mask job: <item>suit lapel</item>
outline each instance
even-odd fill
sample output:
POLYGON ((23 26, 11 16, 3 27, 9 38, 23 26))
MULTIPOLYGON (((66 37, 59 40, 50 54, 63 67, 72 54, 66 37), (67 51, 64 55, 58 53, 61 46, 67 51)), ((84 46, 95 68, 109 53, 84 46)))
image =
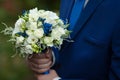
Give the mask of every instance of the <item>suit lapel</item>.
MULTIPOLYGON (((75 28, 74 28, 72 33, 71 34, 71 39, 73 40, 77 34, 81 31, 84 26, 84 25, 90 17, 94 12, 96 8, 100 5, 100 2, 101 4, 103 0, 90 0, 87 5, 82 12, 81 15, 78 20, 76 24, 75 23, 75 28)), ((62 46, 61 52, 65 50, 64 49, 70 44, 70 42, 66 42, 66 40, 62 46)), ((66 0, 64 0, 64 1, 65 1, 66 0)), ((68 0, 68 2, 69 2, 69 1, 68 0)))
POLYGON ((74 2, 74 0, 61 0, 60 13, 60 18, 64 20, 69 19, 69 16, 74 2))
POLYGON ((72 40, 74 38, 76 38, 74 37, 78 34, 77 33, 81 31, 84 26, 84 25, 90 17, 94 12, 97 7, 98 5, 99 7, 100 2, 101 4, 103 0, 90 0, 87 5, 82 12, 81 15, 78 20, 76 24, 74 30, 73 28, 73 33, 71 35, 72 40))

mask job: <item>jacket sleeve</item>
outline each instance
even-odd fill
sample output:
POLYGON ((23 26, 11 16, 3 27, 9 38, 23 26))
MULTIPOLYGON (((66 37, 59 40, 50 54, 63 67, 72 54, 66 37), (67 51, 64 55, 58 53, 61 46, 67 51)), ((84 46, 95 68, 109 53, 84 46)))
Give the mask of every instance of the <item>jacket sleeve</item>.
POLYGON ((53 57, 53 64, 52 69, 55 69, 56 66, 59 62, 59 50, 56 48, 52 47, 52 49, 53 53, 52 51, 53 57))
POLYGON ((111 58, 111 63, 109 75, 109 80, 120 80, 120 19, 119 22, 115 25, 117 26, 113 26, 115 27, 112 38, 112 52, 113 50, 111 58))

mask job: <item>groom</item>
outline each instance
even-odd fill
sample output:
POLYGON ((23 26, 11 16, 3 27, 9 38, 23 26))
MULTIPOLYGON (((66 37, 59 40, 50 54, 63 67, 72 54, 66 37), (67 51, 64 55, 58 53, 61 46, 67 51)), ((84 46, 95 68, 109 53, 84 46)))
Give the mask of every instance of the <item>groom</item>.
POLYGON ((42 73, 46 71, 51 68, 51 69, 48 75, 40 74, 36 74, 37 79, 40 80, 60 80, 58 79, 65 80, 120 80, 120 0, 61 0, 60 16, 65 22, 67 18, 70 24, 69 30, 72 30, 71 37, 71 39, 75 41, 73 42, 66 42, 65 40, 60 51, 56 50, 58 49, 53 49, 48 53, 46 58, 39 58, 33 57, 27 60, 30 66, 30 68, 36 73, 42 73), (53 50, 54 56, 51 55, 51 54, 53 50), (54 64, 54 65, 51 64, 55 63, 54 64))

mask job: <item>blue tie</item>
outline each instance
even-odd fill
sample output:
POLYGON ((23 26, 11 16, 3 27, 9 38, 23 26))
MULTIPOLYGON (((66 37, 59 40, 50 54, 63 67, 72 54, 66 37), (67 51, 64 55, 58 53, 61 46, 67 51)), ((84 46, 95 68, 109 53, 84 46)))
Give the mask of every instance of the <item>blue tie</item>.
POLYGON ((78 19, 82 11, 85 1, 86 0, 75 0, 74 5, 72 9, 72 11, 70 17, 70 25, 69 30, 73 30, 74 27, 76 22, 77 22, 78 19))

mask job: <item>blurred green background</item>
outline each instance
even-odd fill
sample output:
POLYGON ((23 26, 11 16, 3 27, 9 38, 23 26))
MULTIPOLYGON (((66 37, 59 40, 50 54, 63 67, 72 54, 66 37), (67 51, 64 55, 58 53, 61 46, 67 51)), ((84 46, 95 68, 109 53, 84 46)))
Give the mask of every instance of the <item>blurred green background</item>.
MULTIPOLYGON (((14 58, 10 57, 13 55, 14 55, 15 51, 11 43, 6 41, 9 39, 9 36, 6 36, 1 33, 0 34, 0 80, 35 80, 33 76, 34 76, 33 74, 28 68, 25 62, 25 59, 17 56, 14 58)), ((59 11, 59 6, 60 0, 0 0, 0 26, 0 31, 4 29, 5 27, 5 26, 1 24, 1 22, 3 22, 10 26, 11 26, 15 27, 14 26, 15 21, 18 19, 18 15, 21 15, 22 14, 22 10, 28 10, 32 8, 37 7, 40 9, 51 10, 57 12, 59 11)))

